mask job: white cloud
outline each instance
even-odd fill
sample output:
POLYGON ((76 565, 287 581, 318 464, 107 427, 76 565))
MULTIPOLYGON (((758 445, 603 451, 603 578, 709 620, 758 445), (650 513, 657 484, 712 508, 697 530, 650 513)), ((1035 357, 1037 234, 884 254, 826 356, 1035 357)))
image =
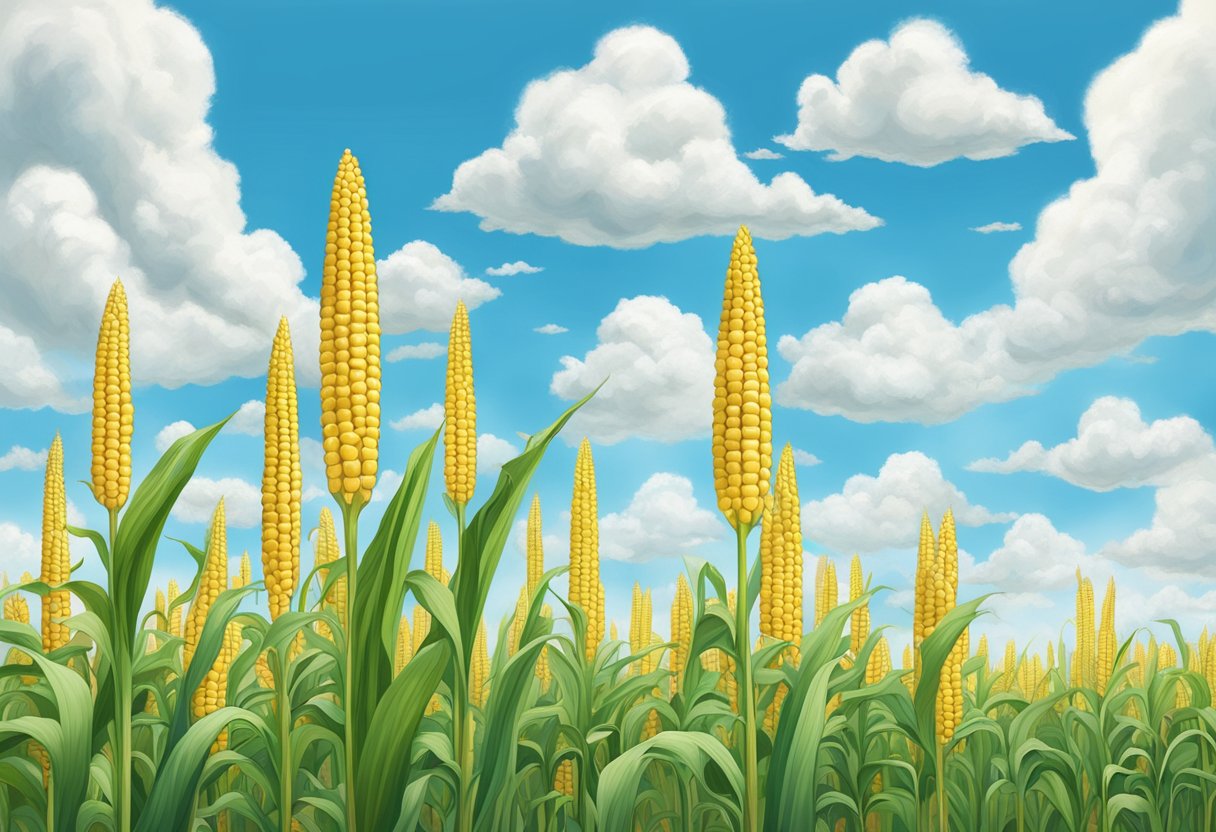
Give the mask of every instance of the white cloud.
MULTIPOLYGON (((1118 582, 1115 615, 1116 629, 1123 638, 1129 635, 1131 630, 1161 619, 1173 619, 1179 622, 1185 634, 1192 636, 1202 628, 1211 626, 1213 614, 1216 610, 1216 589, 1193 595, 1182 587, 1172 584, 1164 586, 1150 593, 1142 591, 1128 582, 1118 582)), ((1095 584, 1095 592, 1105 591, 1095 584)), ((1172 633, 1169 637, 1172 644, 1172 633)))
POLYGON ((392 362, 407 360, 428 360, 436 358, 446 353, 446 345, 436 342, 426 342, 421 344, 400 346, 389 351, 385 357, 387 361, 392 362))
POLYGON ((677 557, 694 552, 701 545, 723 538, 726 527, 715 512, 702 507, 695 498, 691 481, 683 476, 661 472, 653 475, 640 487, 623 512, 606 514, 599 521, 601 555, 612 559, 633 562, 643 562, 658 557, 677 557))
POLYGON ((1175 576, 1216 578, 1216 564, 1211 555, 1216 549, 1216 477, 1209 466, 1205 476, 1178 482, 1158 489, 1155 494, 1155 509, 1150 527, 1136 531, 1124 540, 1109 543, 1100 549, 1100 554, 1127 566, 1143 568, 1147 574, 1159 577, 1175 576))
POLYGON ((821 464, 822 461, 814 454, 798 448, 793 448, 793 454, 794 460, 796 465, 805 467, 809 467, 821 464))
POLYGON ((14 444, 9 451, 0 456, 0 471, 16 470, 31 471, 37 470, 45 464, 48 453, 46 449, 38 451, 14 444))
POLYGON ((506 262, 499 266, 486 269, 486 274, 493 276, 512 276, 520 274, 534 274, 543 271, 543 267, 534 266, 522 260, 511 262, 506 262))
POLYGON ((392 498, 403 481, 403 474, 392 469, 385 469, 379 472, 376 484, 373 490, 371 502, 385 502, 392 498))
POLYGON ((496 476, 502 465, 519 455, 520 449, 508 441, 488 433, 480 433, 477 437, 477 476, 496 476))
POLYGON ((572 441, 585 434, 597 443, 612 444, 633 437, 665 441, 676 441, 706 434, 710 427, 714 357, 714 346, 697 315, 683 312, 664 297, 642 296, 622 300, 597 328, 598 344, 581 359, 565 355, 561 360, 563 368, 553 375, 550 390, 565 400, 577 400, 606 380, 602 389, 574 417, 570 429, 565 432, 572 441))
POLYGON ((316 485, 309 485, 302 490, 301 501, 305 503, 329 497, 331 495, 323 488, 316 485))
POLYGON ((381 322, 385 334, 403 334, 418 330, 447 332, 458 300, 463 300, 469 311, 500 296, 502 291, 482 280, 469 277, 459 263, 431 243, 419 239, 406 244, 383 260, 377 261, 381 322))
POLYGON ((63 391, 82 387, 107 291, 117 274, 124 282, 130 303, 133 374, 136 382, 175 386, 261 374, 280 314, 293 322, 302 377, 315 379, 316 303, 301 292, 302 263, 287 243, 273 231, 248 229, 241 207, 237 168, 217 155, 206 115, 216 86, 211 57, 198 32, 179 14, 145 0, 75 0, 53 4, 20 0, 9 5, 0 23, 0 85, 5 101, 0 120, 5 151, 0 162, 0 273, 5 274, 7 301, 0 315, 0 344, 18 371, 0 382, 0 405, 80 410, 80 399, 63 391))
POLYGON ((690 65, 675 38, 648 26, 631 26, 612 31, 598 42, 592 62, 576 69, 561 70, 528 84, 515 111, 515 126, 501 145, 461 164, 454 174, 451 190, 433 202, 434 209, 478 214, 483 229, 554 236, 575 244, 634 248, 706 234, 733 235, 742 222, 757 236, 771 239, 874 228, 879 220, 831 195, 814 193, 808 184, 794 173, 781 173, 765 186, 737 156, 720 101, 689 82, 690 65))
POLYGON ((778 160, 784 158, 783 155, 768 148, 761 147, 747 152, 743 154, 746 158, 754 160, 778 160))
POLYGON ((390 423, 390 427, 400 431, 418 429, 434 431, 442 424, 444 417, 444 406, 440 403, 434 403, 429 407, 416 411, 390 423))
POLYGON ((1050 520, 1041 514, 1032 513, 1019 516, 1004 536, 1002 545, 984 561, 964 569, 960 563, 960 577, 963 582, 973 584, 990 584, 1002 590, 1024 592, 1062 589, 1075 585, 1075 572, 1079 567, 1089 578, 1109 576, 1109 569, 1098 559, 1088 555, 1084 543, 1069 535, 1056 529, 1050 520))
POLYGON ((547 335, 552 335, 563 334, 569 331, 566 327, 553 323, 549 323, 534 329, 534 332, 547 335))
POLYGON ((1021 224, 1017 222, 1006 222, 997 221, 969 229, 982 234, 987 234, 1005 232, 1014 232, 1022 230, 1021 224))
POLYGON ((944 477, 938 463, 920 451, 890 455, 876 477, 862 474, 854 475, 847 480, 841 492, 805 503, 802 510, 804 539, 840 552, 869 552, 914 546, 918 538, 922 512, 928 511, 935 527, 946 510, 952 508, 957 523, 966 527, 1011 521, 1014 514, 992 512, 983 506, 971 504, 964 493, 944 477))
POLYGON ((265 403, 261 400, 251 400, 242 404, 225 427, 226 430, 236 434, 263 436, 265 431, 265 403))
POLYGON ((194 476, 179 495, 171 513, 174 518, 185 523, 209 523, 220 498, 225 499, 225 516, 228 526, 236 528, 253 528, 261 523, 261 493, 258 487, 242 479, 229 477, 216 480, 206 477, 194 476))
POLYGON ((779 403, 859 420, 946 422, 982 404, 1027 395, 1065 369, 1090 366, 1131 350, 1148 336, 1216 329, 1216 286, 1211 265, 1216 256, 1216 142, 1209 141, 1216 109, 1216 53, 1207 47, 1216 35, 1216 12, 1208 3, 1184 2, 1179 14, 1153 25, 1136 49, 1099 74, 1087 93, 1085 115, 1096 175, 1077 182, 1038 216, 1035 239, 1022 247, 1009 266, 1015 304, 996 306, 955 323, 946 319, 923 287, 898 276, 855 290, 843 320, 816 327, 800 339, 781 337, 779 353, 795 366, 777 389, 779 403))
POLYGON ((918 19, 901 24, 888 41, 872 40, 858 46, 838 69, 836 81, 820 74, 806 77, 798 92, 798 124, 793 134, 774 137, 790 149, 830 151, 828 159, 841 160, 862 156, 926 167, 961 157, 979 160, 1011 155, 1026 143, 1064 141, 1075 137, 1055 126, 1037 97, 1006 92, 988 75, 971 70, 965 49, 951 31, 934 20, 918 19))
POLYGON ((28 571, 32 574, 37 574, 40 569, 41 552, 38 539, 33 535, 23 530, 15 523, 7 521, 0 521, 0 551, 4 552, 4 569, 11 581, 16 581, 23 571, 28 571))
POLYGON ((1036 441, 1028 441, 1003 460, 983 458, 968 465, 969 470, 996 473, 1023 471, 1045 472, 1078 486, 1096 491, 1107 491, 1116 488, 1168 483, 1186 475, 1187 469, 1213 455, 1212 439, 1197 421, 1188 416, 1156 420, 1149 424, 1142 419, 1138 405, 1128 398, 1103 397, 1096 400, 1079 418, 1076 437, 1049 449, 1036 441))
POLYGON ((194 432, 196 428, 191 422, 180 420, 167 425, 158 432, 154 439, 154 445, 157 451, 163 454, 177 440, 194 432))

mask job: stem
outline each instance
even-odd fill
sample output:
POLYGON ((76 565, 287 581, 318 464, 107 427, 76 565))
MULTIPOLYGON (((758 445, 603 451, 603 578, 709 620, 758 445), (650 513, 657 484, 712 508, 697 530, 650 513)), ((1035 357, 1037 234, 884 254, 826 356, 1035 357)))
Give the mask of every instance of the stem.
POLYGON ((52 770, 48 775, 46 789, 47 787, 46 824, 46 828, 47 832, 51 832, 55 828, 54 823, 54 785, 53 780, 54 774, 52 770))
POLYGON ((948 808, 946 797, 944 770, 944 748, 941 742, 936 742, 936 785, 939 821, 939 832, 948 832, 948 808))
POLYGON ((736 646, 739 706, 741 711, 743 730, 743 765, 744 781, 743 832, 759 832, 759 809, 755 693, 752 683, 751 647, 748 627, 750 607, 747 595, 748 589, 747 538, 752 528, 750 524, 736 526, 737 547, 738 593, 736 604, 736 646))
MULTIPOLYGON (((460 774, 456 799, 456 832, 471 832, 473 821, 473 791, 471 787, 473 777, 474 751, 472 715, 469 704, 468 662, 465 662, 465 678, 457 678, 453 698, 453 738, 460 774)), ((464 552, 465 513, 466 503, 455 503, 455 513, 458 533, 457 538, 457 548, 458 568, 465 563, 464 552)), ((462 644, 466 656, 472 652, 462 644)), ((475 621, 473 631, 467 635, 470 639, 475 632, 475 621)))
MULTIPOLYGON (((113 747, 114 757, 114 804, 116 829, 120 832, 130 832, 132 825, 132 720, 132 646, 121 623, 115 617, 111 628, 114 647, 113 668, 113 682, 115 689, 115 718, 113 747)), ((109 590, 111 599, 118 596, 118 588, 114 584, 117 555, 115 545, 118 529, 118 509, 109 509, 109 590)))
POLYGON ((279 825, 281 832, 292 832, 292 810, 293 806, 292 791, 293 779, 291 749, 291 730, 292 726, 290 692, 287 685, 287 661, 285 656, 279 656, 278 660, 280 675, 276 682, 276 705, 279 716, 280 744, 281 755, 280 766, 279 825))
POLYGON ((356 495, 352 503, 340 502, 344 523, 347 590, 347 603, 345 613, 346 656, 344 680, 344 718, 345 788, 347 832, 357 832, 355 796, 354 692, 354 659, 355 651, 353 623, 353 615, 357 602, 357 568, 358 564, 357 523, 362 506, 362 500, 356 495))

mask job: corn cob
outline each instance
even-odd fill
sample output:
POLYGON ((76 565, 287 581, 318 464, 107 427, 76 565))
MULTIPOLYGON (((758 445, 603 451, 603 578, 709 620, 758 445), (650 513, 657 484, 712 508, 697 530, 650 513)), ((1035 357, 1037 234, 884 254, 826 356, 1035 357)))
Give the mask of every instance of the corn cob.
POLYGON ((793 646, 782 656, 797 665, 799 647, 803 633, 802 618, 802 542, 799 499, 792 448, 788 442, 780 456, 773 492, 766 499, 767 508, 762 517, 761 542, 762 569, 760 603, 761 632, 781 640, 790 641, 793 646))
POLYGON ((918 682, 920 675, 920 645, 932 630, 936 623, 934 619, 935 606, 932 599, 933 579, 937 549, 934 542, 934 533, 926 511, 922 515, 914 586, 915 600, 913 619, 912 647, 914 662, 914 680, 918 682))
POLYGON ((214 511, 208 536, 206 558, 185 626, 185 641, 183 657, 183 670, 188 668, 201 635, 207 615, 212 605, 227 585, 227 547, 224 499, 221 497, 214 511))
MULTIPOLYGON (((47 455, 43 501, 41 557, 41 581, 54 588, 69 580, 71 567, 67 526, 66 499, 63 475, 63 450, 61 437, 57 432, 47 455)), ((71 615, 70 593, 62 590, 54 590, 43 596, 41 605, 42 643, 44 652, 49 652, 67 644, 70 636, 68 625, 63 621, 71 615)))
POLYGON ((299 453, 297 400, 290 332, 286 318, 281 318, 273 343, 267 376, 264 427, 264 464, 261 501, 262 509, 262 566, 272 620, 290 609, 292 597, 299 579, 300 517, 302 478, 299 453))
MULTIPOLYGON (((962 721, 963 715, 963 687, 962 668, 970 648, 961 635, 952 647, 942 668, 936 701, 937 707, 937 730, 939 743, 944 745, 949 743, 962 721)), ((941 523, 933 573, 933 627, 937 626, 954 607, 957 599, 958 565, 957 544, 952 513, 948 509, 941 523)))
POLYGON ((878 641, 869 659, 866 669, 866 685, 879 684, 891 671, 891 660, 889 643, 884 635, 878 641))
POLYGON ((1002 683, 1002 690, 1010 691, 1015 688, 1017 679, 1018 657, 1016 643, 1013 639, 1009 639, 1006 644, 1002 664, 1002 669, 1004 676, 1002 683))
POLYGON ((741 226, 734 242, 725 281, 723 304, 717 343, 713 408, 713 456, 715 485, 719 508, 733 527, 751 527, 758 519, 768 490, 772 463, 771 426, 771 404, 764 313, 756 256, 748 229, 741 226))
MULTIPOLYGON (((3 618, 8 621, 26 625, 30 624, 30 615, 28 603, 25 597, 17 593, 12 593, 4 597, 3 608, 3 618)), ((7 662, 14 664, 32 664, 32 660, 27 654, 13 647, 9 652, 7 662)), ((35 677, 22 677, 23 683, 32 684, 36 681, 35 677)), ((21 579, 21 583, 25 583, 32 579, 27 572, 21 579)), ((5 587, 10 586, 6 575, 3 582, 5 587)))
MULTIPOLYGON (((648 715, 646 724, 643 729, 642 741, 648 739, 660 732, 661 724, 657 710, 651 709, 648 715)), ((662 650, 654 649, 644 658, 642 670, 643 674, 655 672, 660 666, 662 650)), ((662 643, 662 639, 656 634, 652 633, 648 643, 652 648, 662 643)), ((661 696, 661 690, 657 687, 652 690, 655 696, 661 696)), ((647 591, 647 604, 649 604, 649 591, 647 591)))
POLYGON ((321 334, 320 347, 322 432, 329 491, 349 506, 357 495, 365 505, 370 499, 376 478, 380 420, 380 329, 377 279, 370 217, 364 181, 357 159, 346 149, 339 164, 332 191, 320 301, 321 334))
MULTIPOLYGON (((630 651, 631 655, 637 655, 642 648, 644 639, 649 640, 649 628, 643 630, 641 622, 642 596, 640 585, 635 581, 632 591, 630 625, 629 629, 630 651)), ((630 673, 640 673, 641 667, 641 659, 631 663, 630 673)))
POLYGON ((490 662, 488 654, 486 626, 483 618, 479 623, 478 629, 474 641, 474 646, 470 672, 470 700, 472 704, 480 708, 485 706, 489 694, 490 674, 490 662))
POLYGON ((989 655, 988 639, 986 634, 982 634, 979 640, 976 652, 976 656, 981 656, 987 659, 989 655))
POLYGON ((116 279, 107 298, 100 325, 95 360, 92 420, 92 490, 99 504, 112 513, 125 505, 129 490, 131 470, 130 444, 133 428, 133 406, 131 400, 131 386, 129 340, 130 336, 126 295, 121 281, 116 279))
POLYGON ((164 591, 158 587, 155 594, 154 608, 158 615, 158 628, 167 618, 166 610, 167 612, 166 597, 164 591))
POLYGON ((1204 675, 1208 683, 1209 689, 1216 693, 1216 639, 1207 639, 1204 651, 1204 675))
POLYGON ((605 633, 599 572, 599 544, 596 487, 594 465, 590 443, 585 437, 581 442, 577 457, 571 509, 569 600, 583 609, 587 616, 587 628, 585 650, 587 660, 592 660, 605 633))
POLYGON ((815 618, 815 627, 818 628, 827 614, 838 605, 838 586, 834 563, 827 556, 820 556, 817 563, 815 593, 816 591, 815 618))
POLYGON ((171 608, 168 615, 169 621, 169 634, 175 637, 179 637, 183 636, 183 605, 173 606, 174 602, 178 597, 180 593, 176 580, 171 578, 168 583, 166 597, 167 604, 171 608))
MULTIPOLYGON (((870 620, 868 602, 856 608, 851 615, 850 638, 850 648, 853 656, 858 656, 869 634, 870 620)), ((855 601, 861 597, 865 590, 862 566, 859 556, 855 554, 852 559, 850 566, 850 601, 855 601)))
POLYGON ((559 763, 556 771, 554 781, 554 789, 564 796, 574 796, 574 768, 572 759, 566 758, 559 763))
POLYGON ((1092 687, 1094 677, 1095 657, 1094 610, 1094 598, 1092 585, 1087 578, 1083 579, 1079 567, 1076 574, 1078 583, 1076 599, 1076 643, 1072 668, 1072 684, 1076 687, 1092 687))
MULTIPOLYGON (((910 644, 906 644, 902 653, 901 670, 908 671, 914 671, 915 657, 915 652, 910 644)), ((914 672, 908 672, 901 677, 904 684, 908 689, 910 693, 914 694, 915 688, 914 672)))
POLYGON ((1100 626, 1096 644, 1096 690, 1100 696, 1106 694, 1112 672, 1117 648, 1114 624, 1116 593, 1114 578, 1110 577, 1105 597, 1102 605, 1100 626))
POLYGON ((539 495, 534 494, 529 513, 526 530, 527 587, 529 595, 535 593, 544 572, 543 532, 541 508, 539 495))
MULTIPOLYGON (((537 677, 540 681, 542 691, 547 691, 552 681, 552 675, 547 652, 548 648, 546 647, 541 650, 538 658, 535 671, 537 677)), ((550 605, 546 604, 542 606, 542 616, 547 620, 552 619, 552 611, 550 605)))
POLYGON ((399 674, 412 657, 412 641, 409 621, 408 617, 403 615, 400 620, 394 658, 394 675, 399 674))
POLYGON ((508 639, 508 655, 513 656, 521 646, 521 641, 529 605, 526 586, 521 588, 515 611, 513 616, 508 639))
POLYGON ((445 465, 444 470, 447 492, 452 501, 459 505, 467 504, 472 498, 476 480, 476 412, 471 354, 471 341, 467 309, 462 301, 458 301, 450 328, 445 394, 445 465))
POLYGON ((239 565, 238 575, 239 581, 239 586, 248 586, 252 580, 251 561, 247 550, 242 553, 239 565))
MULTIPOLYGON (((451 576, 443 567, 443 544, 440 529, 436 522, 431 521, 428 525, 424 566, 426 572, 446 586, 451 576)), ((431 619, 430 613, 420 605, 415 605, 412 654, 417 654, 430 629, 431 619)))
POLYGON ((673 696, 678 693, 682 685, 684 671, 687 665, 691 643, 692 613, 692 599, 689 585, 682 572, 678 575, 676 592, 671 611, 671 640, 674 646, 672 651, 670 669, 672 674, 671 681, 671 692, 673 696))
MULTIPOLYGON (((315 566, 337 562, 342 557, 332 515, 327 507, 322 507, 320 514, 314 552, 315 566)), ((322 600, 322 607, 333 612, 340 622, 346 622, 346 579, 344 575, 337 580, 322 600)), ((329 569, 318 569, 317 579, 323 587, 328 577, 329 569)), ((317 629, 322 635, 331 636, 328 625, 324 622, 318 622, 317 629)))

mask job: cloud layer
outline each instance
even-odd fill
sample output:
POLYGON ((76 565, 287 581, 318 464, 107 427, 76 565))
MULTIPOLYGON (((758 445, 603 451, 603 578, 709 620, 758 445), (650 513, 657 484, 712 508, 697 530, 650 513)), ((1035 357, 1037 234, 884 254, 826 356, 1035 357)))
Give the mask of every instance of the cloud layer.
POLYGON ((658 557, 677 557, 694 552, 701 545, 724 538, 726 526, 715 512, 702 507, 696 500, 691 481, 684 476, 661 472, 653 475, 640 487, 627 507, 622 512, 605 514, 600 520, 600 551, 603 556, 621 561, 642 562, 658 557))
POLYGON ((431 206, 443 211, 468 211, 480 216, 482 229, 555 236, 574 244, 632 248, 708 234, 732 234, 745 222, 755 235, 772 239, 874 228, 879 220, 831 195, 817 193, 794 173, 780 173, 767 185, 758 180, 733 147, 723 107, 717 99, 689 82, 690 66, 676 39, 650 26, 632 26, 612 31, 597 43, 592 61, 579 68, 558 71, 528 84, 515 111, 515 126, 501 145, 459 165, 450 190, 431 206))
POLYGON ((838 70, 836 80, 820 75, 808 76, 798 91, 798 123, 794 133, 774 138, 791 149, 829 151, 829 158, 837 161, 862 156, 926 167, 962 157, 978 160, 1011 155, 1025 144, 1073 139, 1047 116, 1039 98, 1005 91, 989 76, 972 70, 961 42, 943 24, 921 18, 901 24, 888 41, 870 40, 855 49, 838 70))

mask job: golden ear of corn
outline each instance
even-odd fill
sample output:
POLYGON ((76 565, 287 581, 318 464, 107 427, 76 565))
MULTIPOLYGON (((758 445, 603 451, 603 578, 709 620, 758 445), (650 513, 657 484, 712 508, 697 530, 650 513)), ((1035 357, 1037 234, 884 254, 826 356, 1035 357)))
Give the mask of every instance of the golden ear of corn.
POLYGON ((713 408, 712 450, 715 487, 719 507, 732 527, 751 526, 759 519, 769 487, 772 462, 771 408, 764 312, 756 255, 748 228, 740 227, 734 242, 726 275, 716 354, 713 408))
POLYGON ((920 645, 937 623, 933 618, 935 607, 932 597, 934 572, 937 548, 934 542, 934 534, 928 515, 925 511, 922 515, 915 578, 915 602, 913 619, 912 647, 915 664, 914 679, 918 681, 920 674, 920 664, 919 655, 920 645))
MULTIPOLYGON (((535 668, 535 674, 540 681, 542 690, 547 691, 552 680, 551 670, 547 653, 549 647, 543 647, 539 655, 535 668)), ((542 616, 546 619, 552 619, 552 611, 550 605, 546 604, 542 606, 542 616)))
POLYGON ((479 623, 475 638, 470 672, 469 687, 470 702, 478 708, 484 708, 488 697, 490 680, 490 663, 488 654, 486 629, 484 618, 479 623))
POLYGON ((802 575, 803 571, 802 540, 800 524, 800 506, 792 447, 787 442, 779 461, 772 494, 765 498, 766 507, 761 518, 761 559, 760 626, 761 633, 793 643, 781 658, 797 664, 803 629, 802 613, 803 599, 802 575))
POLYGON ((167 604, 172 608, 168 614, 169 622, 169 635, 179 637, 183 636, 183 606, 179 605, 173 608, 173 603, 178 597, 180 593, 179 587, 176 580, 171 578, 168 583, 166 597, 167 604))
POLYGON ((378 290, 370 215, 363 176, 358 161, 347 148, 340 160, 332 191, 320 299, 321 422, 329 491, 349 506, 357 495, 367 504, 376 480, 380 423, 380 400, 381 382, 378 290))
POLYGON ((556 771, 554 781, 554 789, 563 795, 572 797, 574 794, 574 770, 573 761, 569 758, 565 758, 559 764, 556 771))
POLYGON ((399 674, 412 658, 412 639, 410 625, 408 617, 403 615, 400 620, 394 657, 394 675, 399 674))
POLYGON ((262 565, 272 621, 290 609, 292 597, 299 579, 299 556, 301 529, 301 498, 302 478, 299 451, 297 399, 291 339, 287 318, 281 318, 273 343, 267 377, 264 428, 264 466, 262 486, 262 565))
POLYGON ((585 437, 580 445, 576 461, 571 509, 569 595, 569 600, 583 609, 588 617, 585 650, 587 660, 593 660, 597 649, 604 636, 604 621, 599 573, 599 558, 598 511, 594 462, 589 441, 585 437))
POLYGON ((221 593, 226 589, 228 580, 225 500, 221 497, 213 514, 208 537, 206 557, 186 622, 184 638, 183 670, 189 667, 190 661, 197 647, 209 609, 221 593))
MULTIPOLYGON (((41 580, 53 588, 69 580, 71 568, 67 527, 66 498, 63 474, 63 450, 61 437, 57 431, 49 450, 46 464, 43 499, 41 557, 41 580)), ((69 629, 64 620, 71 615, 69 591, 53 590, 41 599, 41 633, 44 653, 67 645, 70 635, 69 629)))
POLYGON ((1116 588, 1114 578, 1110 577, 1105 597, 1102 605, 1100 626, 1096 644, 1096 689, 1099 695, 1105 695, 1113 669, 1117 647, 1114 621, 1116 597, 1116 588))
POLYGON ((671 691, 674 696, 680 689, 687 664, 691 645, 692 609, 692 598, 690 588, 684 574, 680 573, 677 580, 676 592, 672 607, 670 620, 672 648, 670 669, 672 673, 671 682, 671 691))
MULTIPOLYGON (((643 594, 639 583, 635 582, 632 592, 631 607, 631 615, 629 631, 629 648, 631 654, 637 655, 648 645, 653 628, 651 623, 643 620, 643 594)), ((630 672, 639 675, 642 671, 642 660, 637 660, 631 665, 630 672)))
POLYGON ((544 572, 543 533, 541 509, 539 495, 534 494, 529 513, 526 530, 527 590, 529 595, 534 594, 544 572))
MULTIPOLYGON (((331 512, 324 506, 320 512, 319 522, 314 552, 315 566, 336 562, 341 558, 341 554, 334 522, 331 512)), ((346 578, 344 576, 338 579, 322 601, 322 607, 333 612, 341 622, 345 622, 347 605, 346 578)), ((320 569, 317 573, 317 579, 323 587, 328 575, 328 569, 320 569)), ((318 632, 327 637, 331 635, 328 625, 323 622, 318 622, 318 632)))
POLYGON ((467 310, 462 300, 457 303, 450 330, 445 393, 445 431, 444 436, 445 458, 445 483, 449 497, 459 505, 467 504, 472 498, 476 481, 476 413, 471 352, 471 340, 467 310))
POLYGON ((247 550, 242 552, 239 568, 239 586, 248 586, 251 581, 251 561, 247 550))
MULTIPOLYGON (((615 641, 619 640, 619 632, 615 620, 610 621, 609 630, 609 638, 611 641, 615 641)), ((601 588, 602 590, 602 583, 601 588)))
MULTIPOLYGON (((425 571, 437 580, 446 585, 450 577, 443 565, 443 545, 440 527, 434 520, 428 523, 424 565, 425 571)), ((430 629, 431 619, 430 613, 420 605, 415 605, 412 646, 412 654, 417 654, 430 629)))
POLYGON ((827 613, 838 605, 838 584, 834 562, 826 556, 819 556, 816 572, 815 627, 819 627, 827 613))
POLYGON ((879 640, 870 656, 866 669, 866 684, 870 685, 879 683, 889 674, 892 668, 889 643, 884 635, 879 640))
MULTIPOLYGON (((958 580, 958 558, 954 522, 951 510, 947 510, 941 523, 938 541, 927 585, 930 591, 926 598, 925 615, 930 624, 926 637, 956 605, 958 580)), ((936 700, 937 717, 936 722, 938 742, 943 745, 949 743, 963 718, 963 688, 962 667, 969 652, 969 643, 960 634, 942 666, 936 700)))
POLYGON ((116 279, 107 298, 100 325, 95 360, 92 420, 92 490, 97 501, 107 510, 115 511, 125 504, 129 492, 131 472, 130 444, 133 428, 133 408, 131 397, 129 330, 127 300, 121 280, 116 279))
POLYGON ((518 650, 526 621, 529 605, 526 585, 521 590, 510 628, 508 640, 508 655, 513 656, 518 650))
MULTIPOLYGON (((854 610, 851 616, 850 637, 850 647, 854 656, 858 655, 869 634, 870 622, 868 603, 860 606, 854 610)), ((864 592, 864 579, 861 562, 859 556, 855 554, 850 562, 850 601, 856 601, 864 592)))
POLYGON ((1076 645, 1072 665, 1072 685, 1079 687, 1092 687, 1095 680, 1095 656, 1094 598, 1092 584, 1087 578, 1083 578, 1078 567, 1076 574, 1078 585, 1076 597, 1076 645))

